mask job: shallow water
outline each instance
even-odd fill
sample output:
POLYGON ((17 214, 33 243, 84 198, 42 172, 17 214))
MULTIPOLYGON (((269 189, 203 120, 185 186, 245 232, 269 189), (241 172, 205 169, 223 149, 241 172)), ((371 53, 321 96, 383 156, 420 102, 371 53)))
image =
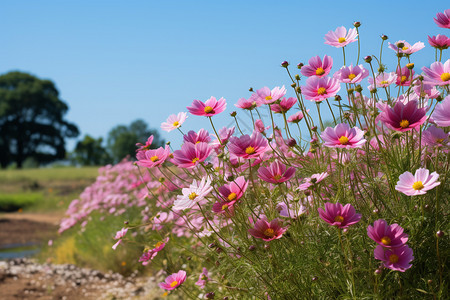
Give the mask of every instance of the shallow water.
POLYGON ((18 258, 30 257, 36 254, 40 251, 40 245, 37 243, 27 243, 23 244, 13 244, 3 245, 0 249, 0 260, 2 260, 18 258))

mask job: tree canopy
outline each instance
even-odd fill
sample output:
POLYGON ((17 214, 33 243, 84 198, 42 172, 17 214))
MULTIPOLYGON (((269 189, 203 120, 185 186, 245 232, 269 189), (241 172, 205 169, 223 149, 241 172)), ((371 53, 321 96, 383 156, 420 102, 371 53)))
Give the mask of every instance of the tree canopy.
POLYGON ((80 165, 97 166, 103 165, 111 163, 112 159, 104 147, 102 146, 103 140, 101 137, 97 139, 94 138, 89 135, 85 135, 83 140, 77 142, 74 152, 70 155, 73 162, 80 165))
POLYGON ((134 159, 136 151, 136 143, 145 143, 149 136, 153 134, 154 138, 151 148, 157 148, 164 145, 164 140, 162 140, 157 130, 153 129, 149 129, 147 123, 140 119, 139 119, 132 122, 129 126, 121 125, 116 126, 109 132, 107 140, 107 148, 112 157, 114 162, 116 163, 128 156, 134 159))
POLYGON ((41 163, 48 163, 52 161, 65 158, 66 153, 65 146, 65 138, 73 138, 78 136, 79 132, 77 126, 63 119, 68 110, 68 105, 59 98, 59 93, 52 81, 40 79, 30 74, 14 71, 0 76, 0 152, 0 163, 3 169, 14 161, 19 169, 21 168, 25 159, 32 158, 41 163))

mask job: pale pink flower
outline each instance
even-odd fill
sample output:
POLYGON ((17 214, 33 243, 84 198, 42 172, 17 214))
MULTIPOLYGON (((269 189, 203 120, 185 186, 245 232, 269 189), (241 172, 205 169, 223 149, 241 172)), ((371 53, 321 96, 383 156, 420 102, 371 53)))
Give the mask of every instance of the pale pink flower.
POLYGON ((163 240, 156 243, 154 247, 154 248, 146 250, 141 257, 140 256, 139 262, 142 262, 142 265, 147 265, 150 261, 154 259, 158 253, 159 252, 164 249, 165 246, 169 240, 169 238, 168 237, 163 240))
POLYGON ((429 35, 428 37, 428 41, 431 46, 438 49, 443 50, 448 49, 450 46, 450 38, 444 35, 438 34, 438 35, 430 37, 429 35))
POLYGON ((168 145, 166 145, 165 148, 161 147, 157 149, 142 150, 142 151, 137 152, 136 156, 137 160, 137 165, 149 168, 158 167, 164 163, 168 158, 171 153, 170 154, 170 149, 168 145))
POLYGON ((173 290, 182 284, 186 279, 187 275, 185 271, 184 270, 180 270, 179 272, 169 275, 165 280, 165 282, 159 283, 159 285, 162 289, 169 290, 173 290))
POLYGON ((334 31, 329 31, 325 36, 325 44, 327 44, 336 47, 344 47, 350 43, 355 42, 357 41, 356 37, 358 36, 357 32, 355 28, 350 28, 347 33, 347 29, 343 26, 336 28, 336 30, 334 31))
POLYGON ((435 23, 440 27, 443 28, 450 28, 450 9, 446 9, 443 13, 439 12, 437 13, 436 18, 434 18, 435 23))
POLYGON ((289 167, 287 168, 285 164, 283 164, 277 160, 276 161, 272 163, 267 167, 261 166, 258 170, 258 177, 263 180, 270 183, 275 183, 275 184, 284 182, 288 180, 294 176, 295 172, 295 168, 293 167, 289 167))
POLYGON ((422 69, 425 73, 423 82, 426 83, 433 85, 437 85, 441 86, 448 85, 450 84, 450 59, 449 59, 443 64, 440 62, 435 62, 431 64, 430 68, 424 67, 422 69))
POLYGON ((309 77, 314 76, 323 77, 328 75, 329 74, 333 64, 333 61, 332 57, 325 55, 322 62, 321 57, 317 56, 313 57, 308 61, 309 65, 303 66, 300 71, 304 76, 309 77))
POLYGON ((426 84, 422 82, 423 83, 414 86, 414 90, 415 94, 422 98, 432 99, 436 99, 440 94, 439 92, 434 85, 426 84))
MULTIPOLYGON (((290 116, 287 120, 289 123, 299 123, 304 117, 304 113, 303 115, 302 111, 300 111, 296 113, 290 116)), ((309 112, 309 109, 306 111, 309 112)))
POLYGON ((270 128, 270 126, 265 127, 265 126, 262 120, 261 119, 257 119, 256 121, 255 119, 255 123, 254 126, 255 130, 261 133, 262 133, 266 132, 264 131, 270 128))
POLYGON ((226 101, 223 97, 218 100, 217 101, 215 97, 211 97, 204 103, 199 100, 194 100, 192 104, 192 106, 188 107, 187 108, 191 114, 201 116, 211 117, 222 112, 226 109, 226 101))
POLYGON ((236 107, 248 110, 251 110, 262 105, 258 100, 258 95, 255 93, 251 95, 252 96, 248 99, 242 98, 241 97, 235 105, 236 107))
POLYGON ((211 280, 208 276, 208 272, 207 268, 203 267, 202 272, 199 276, 199 278, 197 282, 194 284, 198 286, 203 290, 206 285, 207 281, 211 280))
POLYGON ((220 129, 218 133, 220 138, 220 143, 218 139, 217 139, 212 142, 213 147, 215 148, 219 148, 219 147, 227 144, 231 136, 233 136, 233 135, 235 131, 235 127, 227 128, 225 125, 224 127, 220 129))
POLYGON ((280 87, 276 87, 271 90, 267 87, 264 87, 256 91, 256 94, 258 97, 256 101, 260 104, 270 104, 278 100, 286 94, 286 90, 284 86, 280 87))
POLYGON ((302 87, 302 93, 308 101, 309 100, 319 102, 325 100, 330 97, 334 97, 341 88, 338 80, 334 78, 328 77, 324 77, 320 78, 315 76, 307 79, 306 85, 302 87))
POLYGON ((396 73, 397 77, 396 80, 396 84, 399 86, 410 86, 412 82, 415 79, 414 76, 415 73, 414 70, 409 70, 406 66, 402 68, 397 68, 396 73))
POLYGON ((441 184, 437 181, 440 176, 435 172, 429 174, 429 170, 424 168, 420 168, 416 170, 415 175, 407 171, 399 176, 399 180, 395 188, 396 190, 405 194, 409 196, 422 195, 427 193, 425 192, 441 184))
POLYGON ((394 44, 389 43, 389 48, 390 48, 396 52, 401 53, 408 55, 409 55, 418 51, 424 48, 425 46, 423 42, 418 42, 413 45, 411 45, 407 42, 403 40, 399 40, 394 44), (403 42, 404 46, 402 48, 398 48, 398 44, 403 42))
POLYGON ((348 149, 353 148, 361 148, 367 140, 364 137, 364 131, 363 131, 356 127, 352 128, 346 123, 339 123, 334 128, 328 127, 322 132, 321 137, 324 142, 324 146, 335 148, 344 148, 348 149))
POLYGON ((281 113, 286 112, 290 109, 297 103, 297 99, 293 97, 285 98, 285 97, 281 99, 279 103, 276 103, 270 106, 270 108, 273 112, 277 113, 281 113))
POLYGON ((269 223, 265 216, 255 222, 254 228, 247 230, 253 237, 262 239, 264 241, 271 241, 276 239, 280 239, 287 228, 281 227, 279 219, 274 219, 269 223))
POLYGON ((422 132, 422 143, 423 145, 434 146, 447 146, 449 143, 449 134, 445 132, 442 128, 434 127, 436 126, 431 126, 422 132))
POLYGON ((210 146, 207 143, 201 142, 196 144, 188 143, 184 143, 181 148, 181 150, 174 151, 173 156, 172 162, 176 165, 181 168, 192 168, 196 166, 207 159, 211 152, 210 146))
POLYGON ((379 219, 374 222, 373 226, 369 225, 367 229, 367 233, 370 238, 380 245, 386 248, 392 248, 399 247, 405 244, 408 240, 408 235, 402 231, 405 231, 402 227, 395 223, 395 224, 388 225, 386 221, 382 219, 379 219))
POLYGON ((173 114, 168 117, 165 123, 164 121, 161 125, 162 130, 169 132, 180 127, 184 122, 188 116, 187 117, 187 113, 183 112, 181 112, 177 114, 178 115, 173 114))
MULTIPOLYGON (((375 79, 375 83, 377 88, 383 88, 387 87, 393 83, 396 82, 397 76, 398 75, 394 72, 389 72, 391 73, 381 73, 377 75, 375 79)), ((369 85, 370 83, 369 90, 374 90, 375 88, 374 82, 372 77, 369 77, 368 79, 369 85)))
POLYGON ((397 271, 404 272, 412 266, 410 262, 414 259, 413 252, 407 245, 399 246, 401 247, 388 249, 378 244, 374 251, 374 258, 383 261, 385 267, 397 271))
POLYGON ((204 177, 198 184, 195 178, 191 185, 187 188, 182 188, 182 195, 178 195, 174 203, 173 210, 184 210, 193 207, 197 203, 202 200, 210 193, 213 188, 211 185, 211 180, 204 177))
POLYGON ((128 230, 128 228, 123 228, 119 231, 117 231, 115 236, 114 239, 118 240, 112 247, 113 250, 116 250, 117 246, 122 242, 122 239, 126 234, 128 230))
POLYGON ((360 82, 369 75, 369 71, 362 66, 364 65, 353 66, 353 64, 349 65, 351 66, 344 66, 335 73, 334 73, 333 77, 343 83, 351 83, 355 84, 360 82))
POLYGON ((139 147, 136 151, 137 152, 148 150, 149 150, 153 141, 154 137, 152 134, 147 140, 145 144, 146 145, 140 144, 142 143, 137 143, 136 146, 139 147))
POLYGON ((446 127, 450 126, 450 95, 444 98, 444 100, 437 104, 434 111, 432 115, 433 120, 438 126, 442 127, 446 127))
POLYGON ((333 226, 341 228, 346 228, 349 226, 359 222, 361 218, 361 214, 357 214, 354 208, 351 204, 347 204, 343 206, 339 203, 334 203, 327 202, 325 205, 325 211, 321 208, 318 209, 319 215, 321 219, 333 226))

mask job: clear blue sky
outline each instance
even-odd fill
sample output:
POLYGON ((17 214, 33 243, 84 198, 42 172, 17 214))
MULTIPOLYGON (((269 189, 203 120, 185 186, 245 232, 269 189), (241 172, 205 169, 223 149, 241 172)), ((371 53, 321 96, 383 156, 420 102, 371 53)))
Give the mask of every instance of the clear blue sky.
MULTIPOLYGON (((438 28, 433 21, 435 14, 450 7, 446 1, 379 1, 188 1, 56 1, 4 1, 0 8, 1 44, 0 51, 0 73, 16 70, 29 72, 39 77, 53 80, 70 109, 66 119, 77 124, 81 132, 80 138, 85 134, 105 137, 110 129, 119 124, 128 124, 138 118, 144 119, 152 127, 158 128, 170 114, 185 111, 194 99, 205 100, 211 96, 227 98, 228 108, 217 120, 217 125, 229 125, 231 121, 228 113, 234 110, 234 105, 240 97, 249 97, 248 88, 272 87, 289 83, 285 70, 279 66, 284 59, 294 65, 316 55, 330 54, 335 61, 332 73, 342 65, 342 51, 324 44, 324 35, 339 26, 351 27, 353 21, 361 21, 362 55, 379 54, 380 34, 387 34, 391 43, 403 39, 411 43, 422 41, 427 47, 412 56, 417 67, 429 66, 434 59, 434 50, 428 45, 427 35, 445 34, 449 37, 449 30, 438 28)), ((208 121, 200 117, 190 116, 182 129, 210 129, 208 121)), ((389 64, 390 70, 394 70, 394 52, 385 45, 384 57, 389 64)), ((180 133, 162 133, 165 139, 180 145, 180 133)), ((349 60, 355 62, 357 45, 353 43, 347 48, 349 60)), ((75 141, 68 142, 69 151, 73 148, 75 141)), ((450 50, 446 50, 444 59, 448 59, 450 50)))

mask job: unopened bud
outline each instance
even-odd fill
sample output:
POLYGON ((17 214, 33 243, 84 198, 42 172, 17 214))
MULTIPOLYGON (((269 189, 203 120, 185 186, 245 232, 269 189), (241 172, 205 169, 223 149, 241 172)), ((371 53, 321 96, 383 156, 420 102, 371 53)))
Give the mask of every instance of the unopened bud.
POLYGON ((254 91, 252 87, 250 87, 249 90, 251 92, 253 92, 254 91))
POLYGON ((361 93, 362 89, 363 89, 361 85, 357 85, 355 88, 355 89, 357 92, 361 93))
POLYGON ((211 243, 207 246, 210 248, 212 248, 216 247, 215 243, 211 243))
POLYGON ((365 62, 370 63, 372 61, 372 57, 370 56, 365 56, 364 59, 365 62))
POLYGON ((425 78, 421 75, 420 75, 416 78, 420 81, 423 81, 424 79, 425 78))
POLYGON ((341 101, 342 99, 340 95, 335 95, 335 101, 341 101))
POLYGON ((300 80, 300 75, 298 74, 296 74, 295 77, 296 80, 300 80))
POLYGON ((248 249, 251 251, 254 251, 256 248, 256 246, 254 245, 250 245, 248 249))
POLYGON ((386 35, 381 35, 381 39, 383 40, 387 40, 388 38, 388 36, 386 35))
POLYGON ((445 235, 443 231, 440 230, 436 232, 436 237, 441 238, 445 235))
POLYGON ((293 88, 294 88, 298 85, 296 83, 292 83, 291 86, 293 88))
POLYGON ((317 281, 318 279, 317 275, 316 277, 315 275, 312 279, 312 281, 317 281))
POLYGON ((290 65, 289 64, 287 61, 283 61, 281 64, 282 67, 286 68, 290 65))
POLYGON ((237 112, 235 111, 231 112, 230 115, 231 117, 235 117, 237 114, 237 112))
POLYGON ((359 26, 360 28, 361 24, 359 21, 357 21, 353 23, 354 27, 358 28, 359 26))
POLYGON ((124 221, 124 224, 127 225, 129 224, 129 221, 124 221))
POLYGON ((382 270, 378 268, 378 269, 375 270, 374 273, 377 277, 378 276, 382 274, 382 270))
POLYGON ((436 102, 440 102, 444 99, 443 98, 440 94, 439 96, 437 96, 436 100, 438 101, 436 102))
POLYGON ((412 69, 414 68, 414 63, 408 63, 407 65, 406 63, 406 67, 411 70, 412 69))
POLYGON ((264 247, 265 251, 266 250, 270 249, 270 245, 269 244, 265 244, 264 247))
POLYGON ((354 89, 350 88, 347 90, 348 94, 352 94, 354 91, 354 89))
POLYGON ((295 89, 297 93, 301 94, 302 92, 300 87, 296 87, 296 89, 295 89))
POLYGON ((426 282, 430 285, 433 283, 433 280, 430 279, 426 282))
POLYGON ((229 182, 234 180, 235 178, 235 176, 231 175, 230 174, 227 178, 227 182, 228 180, 229 182))
POLYGON ((288 147, 295 147, 293 146, 297 145, 297 143, 295 139, 294 138, 290 138, 287 143, 288 147))
POLYGON ((398 44, 397 42, 397 47, 400 49, 404 47, 405 46, 403 42, 399 42, 398 44))
POLYGON ((297 68, 300 69, 305 65, 303 63, 299 63, 298 65, 297 63, 297 68))
POLYGON ((318 131, 317 130, 317 126, 314 126, 310 129, 314 132, 318 131))

